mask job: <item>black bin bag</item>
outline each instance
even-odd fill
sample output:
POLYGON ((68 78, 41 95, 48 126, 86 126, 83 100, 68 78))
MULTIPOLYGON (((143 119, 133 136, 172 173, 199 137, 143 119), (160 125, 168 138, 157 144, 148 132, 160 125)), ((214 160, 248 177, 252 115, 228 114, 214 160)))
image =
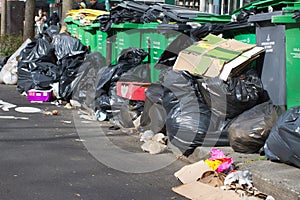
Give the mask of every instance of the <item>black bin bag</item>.
POLYGON ((280 161, 288 164, 292 164, 299 168, 300 168, 300 106, 291 108, 282 114, 279 118, 276 124, 272 129, 264 147, 265 154, 267 158, 273 161, 280 161))
POLYGON ((141 49, 135 48, 129 48, 122 51, 120 56, 118 58, 118 63, 115 65, 111 65, 103 67, 97 74, 96 83, 96 89, 95 100, 96 98, 95 106, 95 110, 107 111, 108 110, 120 110, 124 104, 125 100, 116 94, 116 87, 117 83, 122 77, 126 73, 135 68, 139 66, 148 54, 147 52, 141 49))
POLYGON ((234 151, 244 153, 256 153, 264 146, 266 139, 267 139, 272 128, 275 124, 278 118, 275 106, 269 101, 258 105, 246 111, 241 114, 235 119, 234 119, 229 127, 228 131, 229 135, 230 145, 234 151))
POLYGON ((217 77, 199 81, 199 85, 201 93, 203 96, 207 105, 209 106, 213 113, 214 113, 218 116, 223 116, 231 119, 237 116, 243 112, 247 110, 260 103, 264 102, 269 99, 263 88, 262 82, 258 76, 255 69, 252 69, 237 77, 229 78, 226 82, 222 80, 217 77))
POLYGON ((223 129, 226 122, 223 120, 219 120, 214 116, 212 116, 208 106, 204 102, 196 86, 196 79, 186 72, 182 72, 168 71, 165 76, 163 84, 164 88, 163 105, 167 113, 166 126, 167 132, 170 142, 186 155, 194 150, 197 146, 214 146, 227 145, 229 144, 227 132, 223 129))
POLYGON ((81 65, 78 71, 76 78, 74 79, 70 85, 72 86, 71 91, 73 91, 72 94, 72 99, 79 101, 82 104, 93 110, 95 109, 96 84, 96 78, 97 74, 105 65, 105 58, 98 52, 92 52, 94 53, 87 54, 85 59, 81 65))
POLYGON ((37 38, 39 39, 34 40, 25 47, 21 52, 19 57, 17 69, 18 71, 18 84, 17 82, 18 91, 21 93, 25 91, 26 92, 31 89, 36 87, 36 89, 45 89, 49 88, 49 84, 53 83, 56 79, 60 72, 58 70, 56 64, 57 59, 54 53, 54 48, 49 42, 49 41, 42 38, 37 38))
POLYGON ((61 68, 62 72, 59 82, 59 96, 63 99, 69 101, 71 98, 74 87, 72 85, 73 80, 80 75, 79 69, 85 58, 86 54, 88 51, 86 47, 76 38, 70 36, 64 33, 62 33, 53 36, 52 44, 55 49, 55 54, 58 60, 57 63, 60 68, 61 68))
POLYGON ((164 93, 164 89, 160 83, 152 83, 145 92, 146 96, 143 113, 142 113, 140 122, 140 128, 143 130, 151 130, 155 133, 156 133, 160 132, 165 133, 166 112, 162 105, 162 98, 164 93))

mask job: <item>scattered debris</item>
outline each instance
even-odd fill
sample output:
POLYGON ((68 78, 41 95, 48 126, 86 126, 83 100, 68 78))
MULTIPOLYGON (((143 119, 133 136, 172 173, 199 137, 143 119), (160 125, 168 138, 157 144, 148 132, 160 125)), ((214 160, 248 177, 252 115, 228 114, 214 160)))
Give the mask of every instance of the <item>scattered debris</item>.
POLYGON ((156 141, 150 140, 146 142, 141 146, 141 147, 143 151, 149 152, 151 154, 156 154, 161 153, 167 149, 167 145, 162 144, 156 141))
POLYGON ((67 109, 72 109, 73 108, 71 104, 69 103, 68 103, 63 107, 67 109))
POLYGON ((141 114, 138 118, 133 121, 134 126, 136 129, 140 126, 141 116, 141 114))
POLYGON ((78 101, 71 99, 70 102, 71 106, 75 108, 80 108, 81 106, 81 105, 78 101))
POLYGON ((142 150, 150 153, 151 154, 156 154, 161 153, 167 149, 167 145, 165 145, 165 140, 164 140, 166 136, 164 134, 160 133, 159 133, 155 135, 150 138, 153 132, 151 131, 145 131, 144 133, 148 132, 147 133, 142 140, 146 142, 141 146, 142 150))
POLYGON ((141 133, 140 136, 140 141, 145 142, 150 141, 148 140, 152 140, 151 139, 154 135, 153 131, 149 130, 146 131, 141 133))
POLYGON ((233 162, 231 157, 227 157, 223 152, 222 150, 219 150, 215 148, 212 148, 211 153, 211 158, 206 159, 205 162, 205 163, 215 171, 218 172, 224 172, 230 169, 232 162, 233 162))
POLYGON ((52 115, 57 115, 58 113, 58 111, 56 110, 52 110, 52 115))
POLYGON ((43 114, 48 115, 58 115, 58 111, 57 110, 53 110, 51 111, 43 111, 43 114))
POLYGON ((226 176, 227 175, 223 173, 219 173, 214 171, 209 170, 211 171, 208 171, 204 172, 200 178, 197 180, 199 181, 206 184, 210 185, 214 187, 219 187, 224 185, 224 181, 226 176))
POLYGON ((225 179, 224 181, 224 185, 231 185, 232 183, 237 181, 239 185, 244 185, 244 184, 248 186, 248 187, 252 187, 252 174, 248 170, 244 171, 238 170, 240 171, 235 171, 228 174, 225 179))
POLYGON ((158 142, 162 144, 166 144, 166 136, 162 133, 159 133, 155 134, 152 138, 152 140, 158 142))
MULTIPOLYGON (((225 156, 223 152, 220 150, 213 148, 211 151, 212 156, 208 159, 199 161, 193 164, 185 166, 174 174, 183 184, 183 185, 173 188, 172 189, 173 191, 190 199, 209 199, 213 200, 220 199, 240 199, 249 200, 248 197, 252 197, 249 199, 257 198, 257 200, 266 199, 268 195, 262 193, 255 188, 252 184, 252 177, 250 171, 235 171, 231 165, 232 159, 225 156), (212 162, 224 160, 221 162, 216 162, 213 166, 211 162, 206 162, 210 159, 212 162), (211 169, 212 167, 214 170, 213 172, 211 169), (226 164, 223 167, 222 164, 226 164)), ((269 196, 270 199, 273 198, 269 196)))

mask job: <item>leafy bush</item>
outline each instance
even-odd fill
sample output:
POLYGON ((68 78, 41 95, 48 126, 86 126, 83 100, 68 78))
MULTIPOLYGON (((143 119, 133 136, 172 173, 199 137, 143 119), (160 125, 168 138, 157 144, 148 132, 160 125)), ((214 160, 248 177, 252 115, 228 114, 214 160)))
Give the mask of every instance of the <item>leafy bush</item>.
POLYGON ((12 54, 22 45, 23 41, 23 40, 22 36, 21 36, 3 35, 1 36, 0 37, 0 55, 5 56, 11 55, 12 54))

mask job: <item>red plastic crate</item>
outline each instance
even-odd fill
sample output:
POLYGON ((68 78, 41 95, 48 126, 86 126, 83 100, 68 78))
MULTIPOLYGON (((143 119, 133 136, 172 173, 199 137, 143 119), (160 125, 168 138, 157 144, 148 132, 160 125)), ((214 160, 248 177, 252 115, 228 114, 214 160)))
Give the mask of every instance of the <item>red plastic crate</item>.
POLYGON ((133 82, 123 82, 119 81, 118 83, 117 81, 117 95, 131 100, 136 100, 145 101, 146 97, 145 92, 151 84, 151 83, 133 82))

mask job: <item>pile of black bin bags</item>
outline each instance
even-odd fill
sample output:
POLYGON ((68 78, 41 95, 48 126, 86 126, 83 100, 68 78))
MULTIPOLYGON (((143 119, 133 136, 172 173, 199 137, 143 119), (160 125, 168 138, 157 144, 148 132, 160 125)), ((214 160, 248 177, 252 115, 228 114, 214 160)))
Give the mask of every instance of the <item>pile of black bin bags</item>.
POLYGON ((103 120, 109 119, 114 117, 123 127, 133 127, 132 121, 140 115, 143 110, 144 103, 140 101, 130 101, 116 95, 116 85, 118 81, 150 82, 149 69, 148 64, 141 63, 149 53, 139 48, 129 48, 122 51, 118 58, 117 64, 105 66, 106 61, 104 57, 98 52, 89 53, 87 48, 77 39, 65 33, 59 34, 57 27, 50 27, 46 32, 29 44, 22 50, 18 63, 18 89, 20 93, 33 89, 46 90, 52 88, 54 83, 58 83, 58 99, 66 101, 73 99, 78 101, 93 112, 99 111, 106 116, 103 120), (118 113, 113 115, 113 111, 118 111, 118 113), (129 115, 130 110, 133 114, 129 115))
POLYGON ((78 74, 78 71, 87 53, 87 49, 79 40, 64 33, 58 34, 59 30, 56 26, 52 26, 47 29, 45 33, 30 43, 21 51, 18 63, 18 81, 17 85, 19 93, 26 92, 31 89, 39 89, 43 90, 50 89, 55 82, 59 82, 59 95, 62 100, 70 100, 72 93, 72 82, 78 74))
MULTIPOLYGON (((268 96, 263 89, 262 84, 253 68, 236 77, 231 78, 225 82, 217 78, 208 78, 192 76, 186 72, 176 72, 171 70, 166 73, 162 83, 163 87, 162 102, 163 107, 166 113, 166 128, 170 141, 182 152, 186 155, 190 154, 196 146, 220 146, 229 145, 228 128, 241 113, 255 106, 268 100, 268 96)), ((248 149, 247 144, 244 148, 248 149)))
POLYGON ((210 78, 192 75, 184 71, 175 72, 171 70, 177 58, 178 53, 189 46, 195 41, 199 41, 210 32, 218 32, 222 30, 222 26, 210 24, 211 25, 196 29, 189 40, 185 40, 180 37, 176 39, 169 45, 160 58, 156 67, 161 68, 160 84, 152 84, 146 92, 146 99, 143 112, 141 118, 141 130, 151 130, 155 133, 159 132, 163 132, 167 134, 171 143, 175 146, 185 155, 189 155, 198 146, 226 146, 230 145, 235 152, 250 153, 256 153, 262 150, 272 128, 276 123, 278 116, 277 107, 272 104, 267 93, 263 88, 260 78, 262 67, 258 61, 254 68, 250 66, 234 77, 230 77, 226 82, 219 79, 218 77, 210 78), (178 52, 172 53, 175 48, 178 52))

